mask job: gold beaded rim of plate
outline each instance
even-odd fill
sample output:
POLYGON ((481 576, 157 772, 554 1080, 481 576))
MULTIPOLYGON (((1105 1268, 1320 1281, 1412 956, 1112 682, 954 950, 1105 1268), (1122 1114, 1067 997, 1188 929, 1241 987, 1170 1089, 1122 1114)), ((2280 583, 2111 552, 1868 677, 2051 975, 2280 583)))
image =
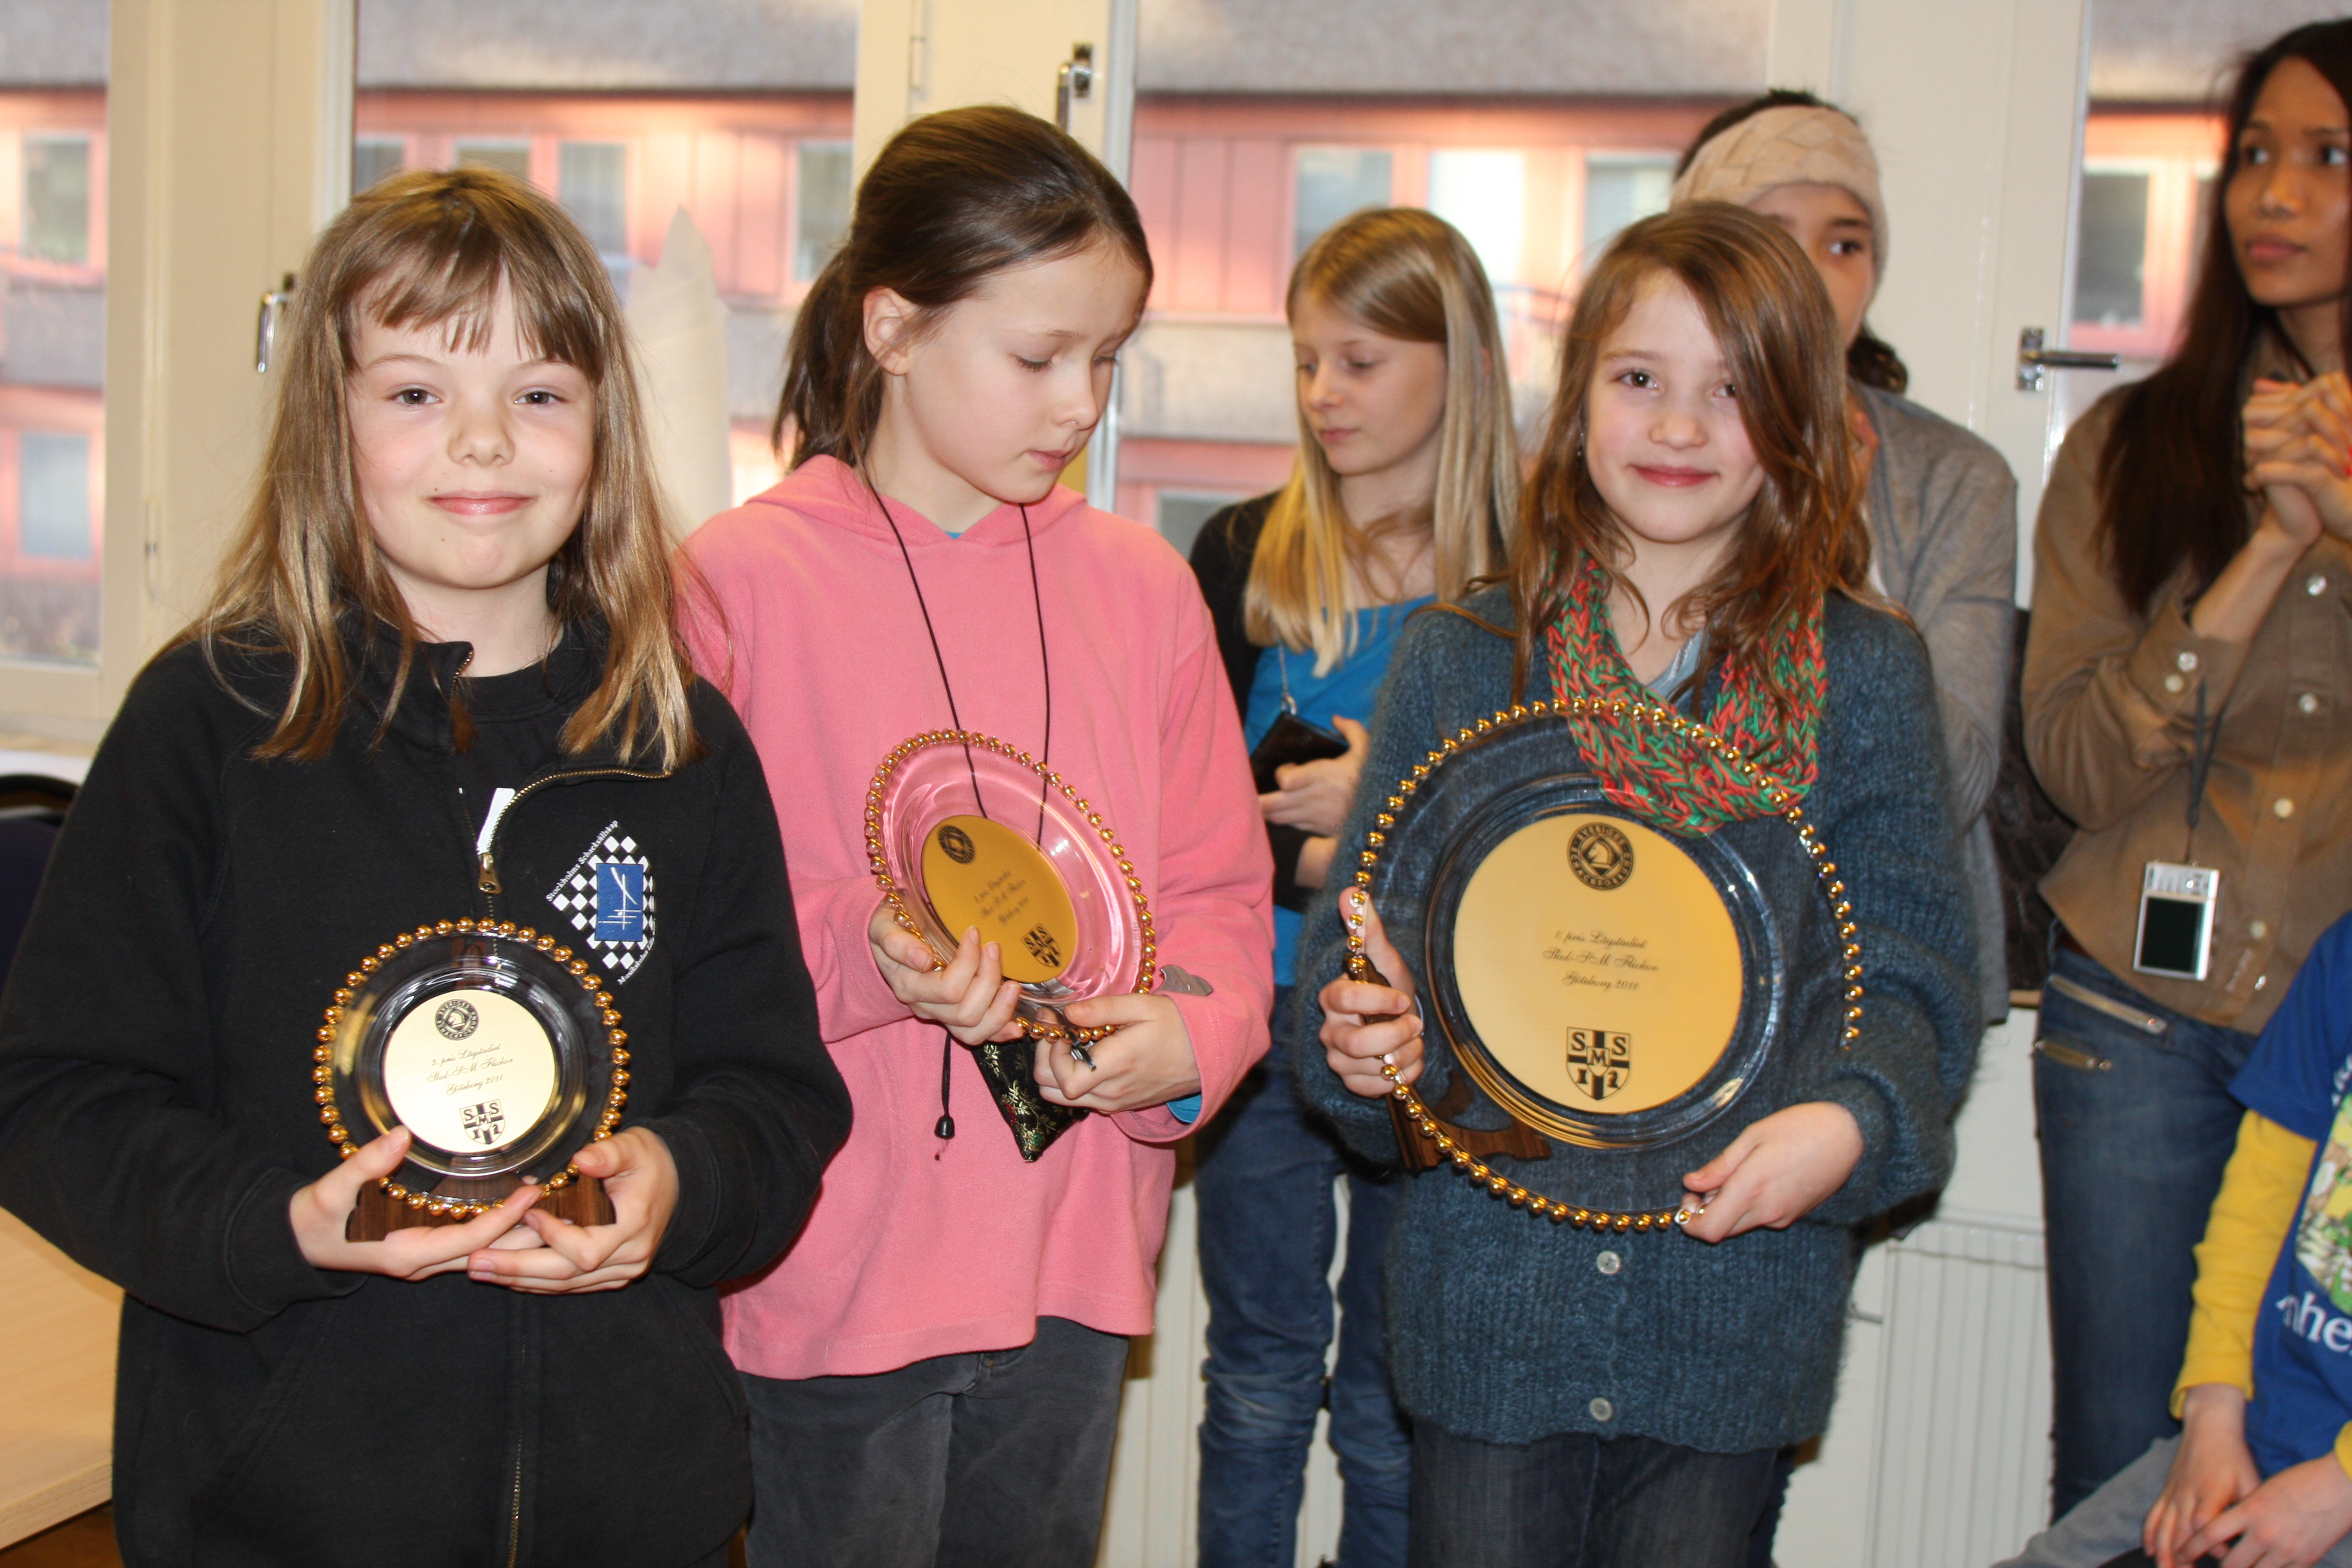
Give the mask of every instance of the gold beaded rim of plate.
MULTIPOLYGON (((951 730, 926 731, 899 743, 881 761, 870 784, 865 808, 865 833, 870 868, 898 926, 920 940, 926 940, 904 902, 901 888, 891 875, 881 837, 881 806, 886 787, 898 767, 913 754, 934 746, 953 745, 979 748, 1007 759, 1030 771, 1071 805, 1090 829, 1097 833, 1114 858, 1133 903, 1141 937, 1137 975, 1130 993, 1148 995, 1154 989, 1157 948, 1153 920, 1142 882, 1116 832, 1078 792, 1042 761, 1003 741, 976 732, 951 730)), ((1030 1038, 1090 1046, 1108 1037, 1117 1026, 1075 1027, 1015 1016, 1014 1022, 1030 1038)), ((934 969, 946 967, 934 953, 934 969)))
MULTIPOLYGON (((509 921, 478 921, 469 917, 423 924, 400 933, 362 958, 334 993, 317 1036, 312 1077, 320 1118, 341 1157, 348 1159, 359 1152, 338 1107, 332 1079, 333 1049, 347 1009, 360 990, 384 963, 417 943, 457 934, 478 934, 530 947, 559 963, 593 998, 604 1026, 613 1067, 610 1086, 593 1139, 608 1140, 622 1117, 627 1099, 629 1053, 619 1011, 588 963, 553 937, 509 921)), ((385 1197, 431 1216, 470 1220, 488 1212, 495 1204, 442 1197, 415 1190, 389 1176, 375 1183, 385 1197)), ((548 1193, 561 1191, 580 1177, 575 1164, 570 1164, 540 1185, 548 1193)))
MULTIPOLYGON (((1765 791, 1768 803, 1795 829, 1832 908, 1844 969, 1844 1010, 1841 1049, 1850 1049, 1858 1037, 1864 994, 1862 952, 1846 889, 1829 853, 1793 795, 1723 737, 1667 707, 1633 701, 1580 698, 1515 704, 1444 739, 1397 784, 1369 828, 1351 884, 1360 895, 1341 911, 1349 945, 1345 969, 1351 980, 1385 984, 1365 952, 1363 899, 1369 897, 1387 834, 1421 784, 1444 763, 1509 730, 1546 717, 1589 718, 1611 723, 1636 723, 1665 731, 1676 739, 1704 749, 1765 791)), ((1705 1211, 1681 1206, 1656 1210, 1612 1211, 1570 1204, 1537 1194, 1465 1150, 1442 1127, 1412 1087, 1398 1080, 1396 1068, 1384 1062, 1381 1068, 1403 1115, 1452 1166, 1499 1199, 1558 1224, 1619 1233, 1669 1229, 1705 1211)))

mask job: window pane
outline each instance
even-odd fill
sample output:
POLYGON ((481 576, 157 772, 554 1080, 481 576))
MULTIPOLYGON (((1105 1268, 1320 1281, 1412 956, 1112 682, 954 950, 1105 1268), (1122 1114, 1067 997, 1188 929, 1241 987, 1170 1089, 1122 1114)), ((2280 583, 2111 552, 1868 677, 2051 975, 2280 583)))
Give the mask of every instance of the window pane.
POLYGON ((1588 267, 1619 231, 1641 218, 1666 210, 1673 180, 1675 159, 1672 155, 1642 155, 1594 154, 1587 156, 1582 233, 1583 258, 1588 267))
POLYGON ((1499 287, 1523 281, 1528 176, 1526 153, 1517 151, 1443 149, 1431 153, 1428 208, 1460 230, 1478 255, 1491 284, 1499 287))
POLYGON ((797 148, 794 275, 799 281, 812 282, 845 236, 852 207, 852 148, 849 142, 802 142, 797 148))
POLYGON ((1158 494, 1156 523, 1159 531, 1187 557, 1202 529, 1214 513, 1245 497, 1236 494, 1205 494, 1162 490, 1158 494))
POLYGON ((625 199, 626 146, 619 142, 566 142, 560 148, 559 197, 601 255, 609 258, 625 255, 627 243, 625 199))
POLYGON ((1302 253, 1324 231, 1358 210, 1391 205, 1394 155, 1388 149, 1308 146, 1296 150, 1293 258, 1302 253))
POLYGON ((404 165, 404 145, 402 139, 361 137, 354 140, 352 190, 354 194, 365 191, 391 174, 399 172, 404 165))
POLYGON ((2144 315, 2144 283, 2150 177, 2143 172, 2085 171, 2082 178, 2082 196, 2078 232, 2074 320, 2079 323, 2115 326, 2137 324, 2144 315))
POLYGON ((88 262, 90 250, 90 140, 86 136, 36 136, 26 138, 23 148, 25 253, 38 259, 72 263, 88 262))
POLYGON ((8 27, 4 49, 7 89, 0 89, 0 167, 12 169, 13 190, 0 191, 0 658, 94 666, 100 651, 107 179, 106 89, 109 7, 104 0, 64 0, 31 9, 39 24, 8 27))
POLYGON ((529 142, 460 141, 456 145, 456 163, 458 166, 477 165, 494 169, 527 182, 530 177, 530 151, 529 142))
POLYGON ((48 560, 88 561, 93 558, 90 521, 90 439, 83 435, 26 431, 20 437, 20 468, 19 550, 24 556, 48 560))

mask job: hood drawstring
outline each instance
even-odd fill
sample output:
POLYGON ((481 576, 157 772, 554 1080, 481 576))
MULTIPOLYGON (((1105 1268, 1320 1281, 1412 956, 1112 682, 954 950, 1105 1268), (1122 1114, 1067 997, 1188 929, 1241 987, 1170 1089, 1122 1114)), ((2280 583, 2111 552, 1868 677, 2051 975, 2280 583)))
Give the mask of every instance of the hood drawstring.
POLYGON ((955 1137, 955 1125, 950 1110, 952 1052, 955 1044, 953 1035, 943 1029, 940 1089, 941 1114, 935 1125, 935 1136, 943 1142, 955 1137))

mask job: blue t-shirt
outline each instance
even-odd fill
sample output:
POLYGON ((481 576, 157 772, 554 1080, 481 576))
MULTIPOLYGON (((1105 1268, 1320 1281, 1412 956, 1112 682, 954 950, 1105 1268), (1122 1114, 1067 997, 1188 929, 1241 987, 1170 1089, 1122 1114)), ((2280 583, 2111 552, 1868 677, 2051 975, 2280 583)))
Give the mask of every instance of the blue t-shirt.
MULTIPOLYGON (((1276 647, 1265 649, 1258 661, 1244 717, 1245 744, 1254 751, 1284 710, 1286 687, 1300 720, 1335 733, 1334 715, 1348 717, 1370 727, 1404 619, 1414 610, 1433 601, 1430 596, 1357 611, 1354 651, 1321 677, 1315 673, 1315 655, 1276 647)), ((1294 983, 1301 915, 1278 905, 1274 911, 1276 941, 1273 974, 1277 986, 1294 983)))
POLYGON ((2246 1437, 2256 1464, 2265 1477, 2330 1452, 2340 1429, 2352 1415, 2352 915, 2337 921, 2318 941, 2231 1088, 2233 1095, 2251 1110, 2318 1145, 2297 1217, 2274 1268, 2253 1335, 2254 1397, 2246 1410, 2246 1437))

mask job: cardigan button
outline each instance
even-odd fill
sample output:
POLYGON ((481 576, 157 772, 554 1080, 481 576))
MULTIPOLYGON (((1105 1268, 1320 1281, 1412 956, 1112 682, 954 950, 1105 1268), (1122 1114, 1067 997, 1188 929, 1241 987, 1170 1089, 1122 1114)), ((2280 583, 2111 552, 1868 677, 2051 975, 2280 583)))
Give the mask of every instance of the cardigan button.
POLYGON ((1598 1422, 1610 1422, 1613 1417, 1614 1413, 1612 1402, 1604 1397, 1595 1397, 1591 1402, 1588 1408, 1592 1419, 1598 1422))
POLYGON ((1614 1276, 1621 1271, 1622 1265, 1622 1256, 1613 1250, 1605 1250, 1598 1255, 1595 1261, 1598 1271, 1605 1276, 1614 1276))

